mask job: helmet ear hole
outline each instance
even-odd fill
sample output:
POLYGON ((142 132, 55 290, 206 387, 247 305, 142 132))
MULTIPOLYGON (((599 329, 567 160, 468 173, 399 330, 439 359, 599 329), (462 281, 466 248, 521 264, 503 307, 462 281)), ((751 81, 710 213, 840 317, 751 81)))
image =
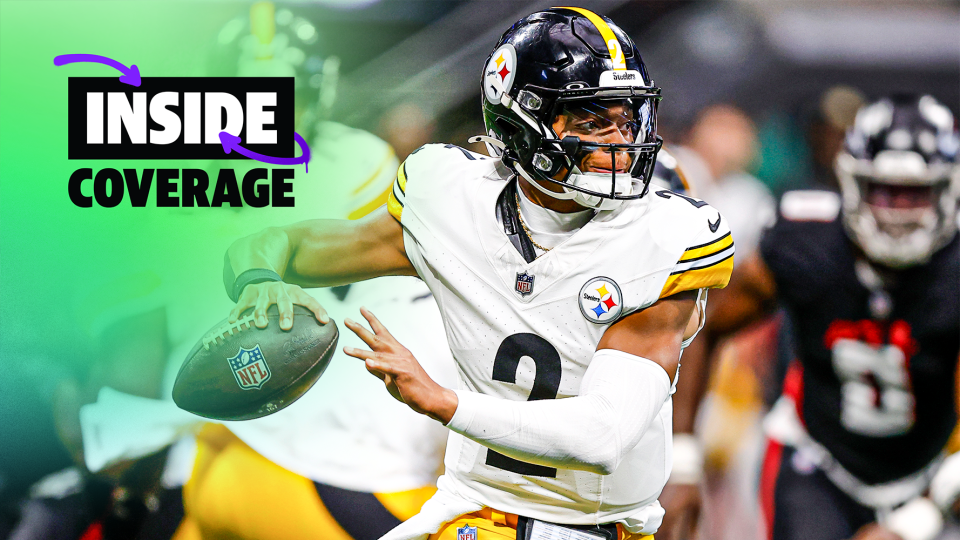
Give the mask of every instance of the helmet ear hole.
POLYGON ((518 150, 525 151, 529 150, 529 145, 523 136, 523 130, 518 126, 509 120, 503 117, 498 117, 494 122, 497 128, 502 135, 504 143, 512 143, 518 150))
POLYGON ((513 138, 520 130, 514 125, 505 119, 501 117, 495 120, 495 123, 499 129, 504 135, 507 138, 513 138))

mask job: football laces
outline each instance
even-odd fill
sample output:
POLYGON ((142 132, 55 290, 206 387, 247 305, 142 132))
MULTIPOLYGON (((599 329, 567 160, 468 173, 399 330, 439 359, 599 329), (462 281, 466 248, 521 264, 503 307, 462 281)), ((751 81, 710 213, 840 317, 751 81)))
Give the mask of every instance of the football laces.
POLYGON ((240 332, 252 328, 254 324, 254 317, 252 313, 242 318, 233 323, 228 323, 218 328, 203 337, 203 348, 209 351, 209 347, 218 343, 218 340, 223 340, 228 335, 232 336, 236 332, 240 332))

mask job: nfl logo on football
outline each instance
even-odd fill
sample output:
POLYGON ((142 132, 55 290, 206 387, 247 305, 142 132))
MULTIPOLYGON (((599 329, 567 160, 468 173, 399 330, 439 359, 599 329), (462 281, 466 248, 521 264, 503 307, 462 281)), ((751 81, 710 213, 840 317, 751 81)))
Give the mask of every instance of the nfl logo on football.
POLYGON ((517 273, 515 290, 522 296, 526 296, 532 293, 535 276, 525 272, 523 273, 517 273))
POLYGON ((251 349, 247 349, 241 348, 237 355, 227 359, 238 385, 245 390, 260 389, 266 381, 270 379, 271 372, 258 345, 251 349))
POLYGON ((472 527, 467 525, 457 529, 457 540, 477 540, 477 527, 472 527))

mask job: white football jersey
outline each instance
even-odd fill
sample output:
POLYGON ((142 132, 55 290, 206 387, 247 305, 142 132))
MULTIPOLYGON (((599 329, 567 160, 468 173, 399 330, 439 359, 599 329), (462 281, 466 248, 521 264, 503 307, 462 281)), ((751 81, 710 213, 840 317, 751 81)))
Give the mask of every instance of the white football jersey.
MULTIPOLYGON (((562 399, 578 395, 581 379, 605 330, 616 320, 679 291, 725 286, 732 270, 733 243, 724 218, 704 202, 656 188, 640 200, 626 202, 617 209, 600 213, 560 245, 528 264, 509 240, 495 215, 496 202, 509 181, 509 173, 499 161, 451 145, 427 145, 411 155, 401 167, 387 209, 403 224, 406 254, 435 295, 443 316, 446 336, 458 368, 459 388, 511 400, 562 399)), ((605 523, 624 520, 656 526, 663 514, 657 499, 671 469, 672 403, 668 398, 655 422, 612 474, 603 475, 577 470, 548 468, 505 457, 459 434, 450 432, 445 459, 447 479, 441 484, 461 498, 502 511, 567 524, 605 523)))

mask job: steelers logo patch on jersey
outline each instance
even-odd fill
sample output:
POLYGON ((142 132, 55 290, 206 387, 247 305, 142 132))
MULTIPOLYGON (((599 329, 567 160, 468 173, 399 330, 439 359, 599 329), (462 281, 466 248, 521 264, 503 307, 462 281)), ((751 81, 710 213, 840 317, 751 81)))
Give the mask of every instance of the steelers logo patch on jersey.
POLYGON ((505 44, 493 53, 484 71, 483 87, 487 100, 495 105, 500 103, 502 95, 511 89, 515 76, 517 55, 514 46, 510 44, 505 44))
POLYGON ((609 278, 601 276, 590 279, 581 289, 578 297, 580 309, 585 318, 594 323, 605 324, 616 320, 622 312, 622 293, 617 283, 609 278))

